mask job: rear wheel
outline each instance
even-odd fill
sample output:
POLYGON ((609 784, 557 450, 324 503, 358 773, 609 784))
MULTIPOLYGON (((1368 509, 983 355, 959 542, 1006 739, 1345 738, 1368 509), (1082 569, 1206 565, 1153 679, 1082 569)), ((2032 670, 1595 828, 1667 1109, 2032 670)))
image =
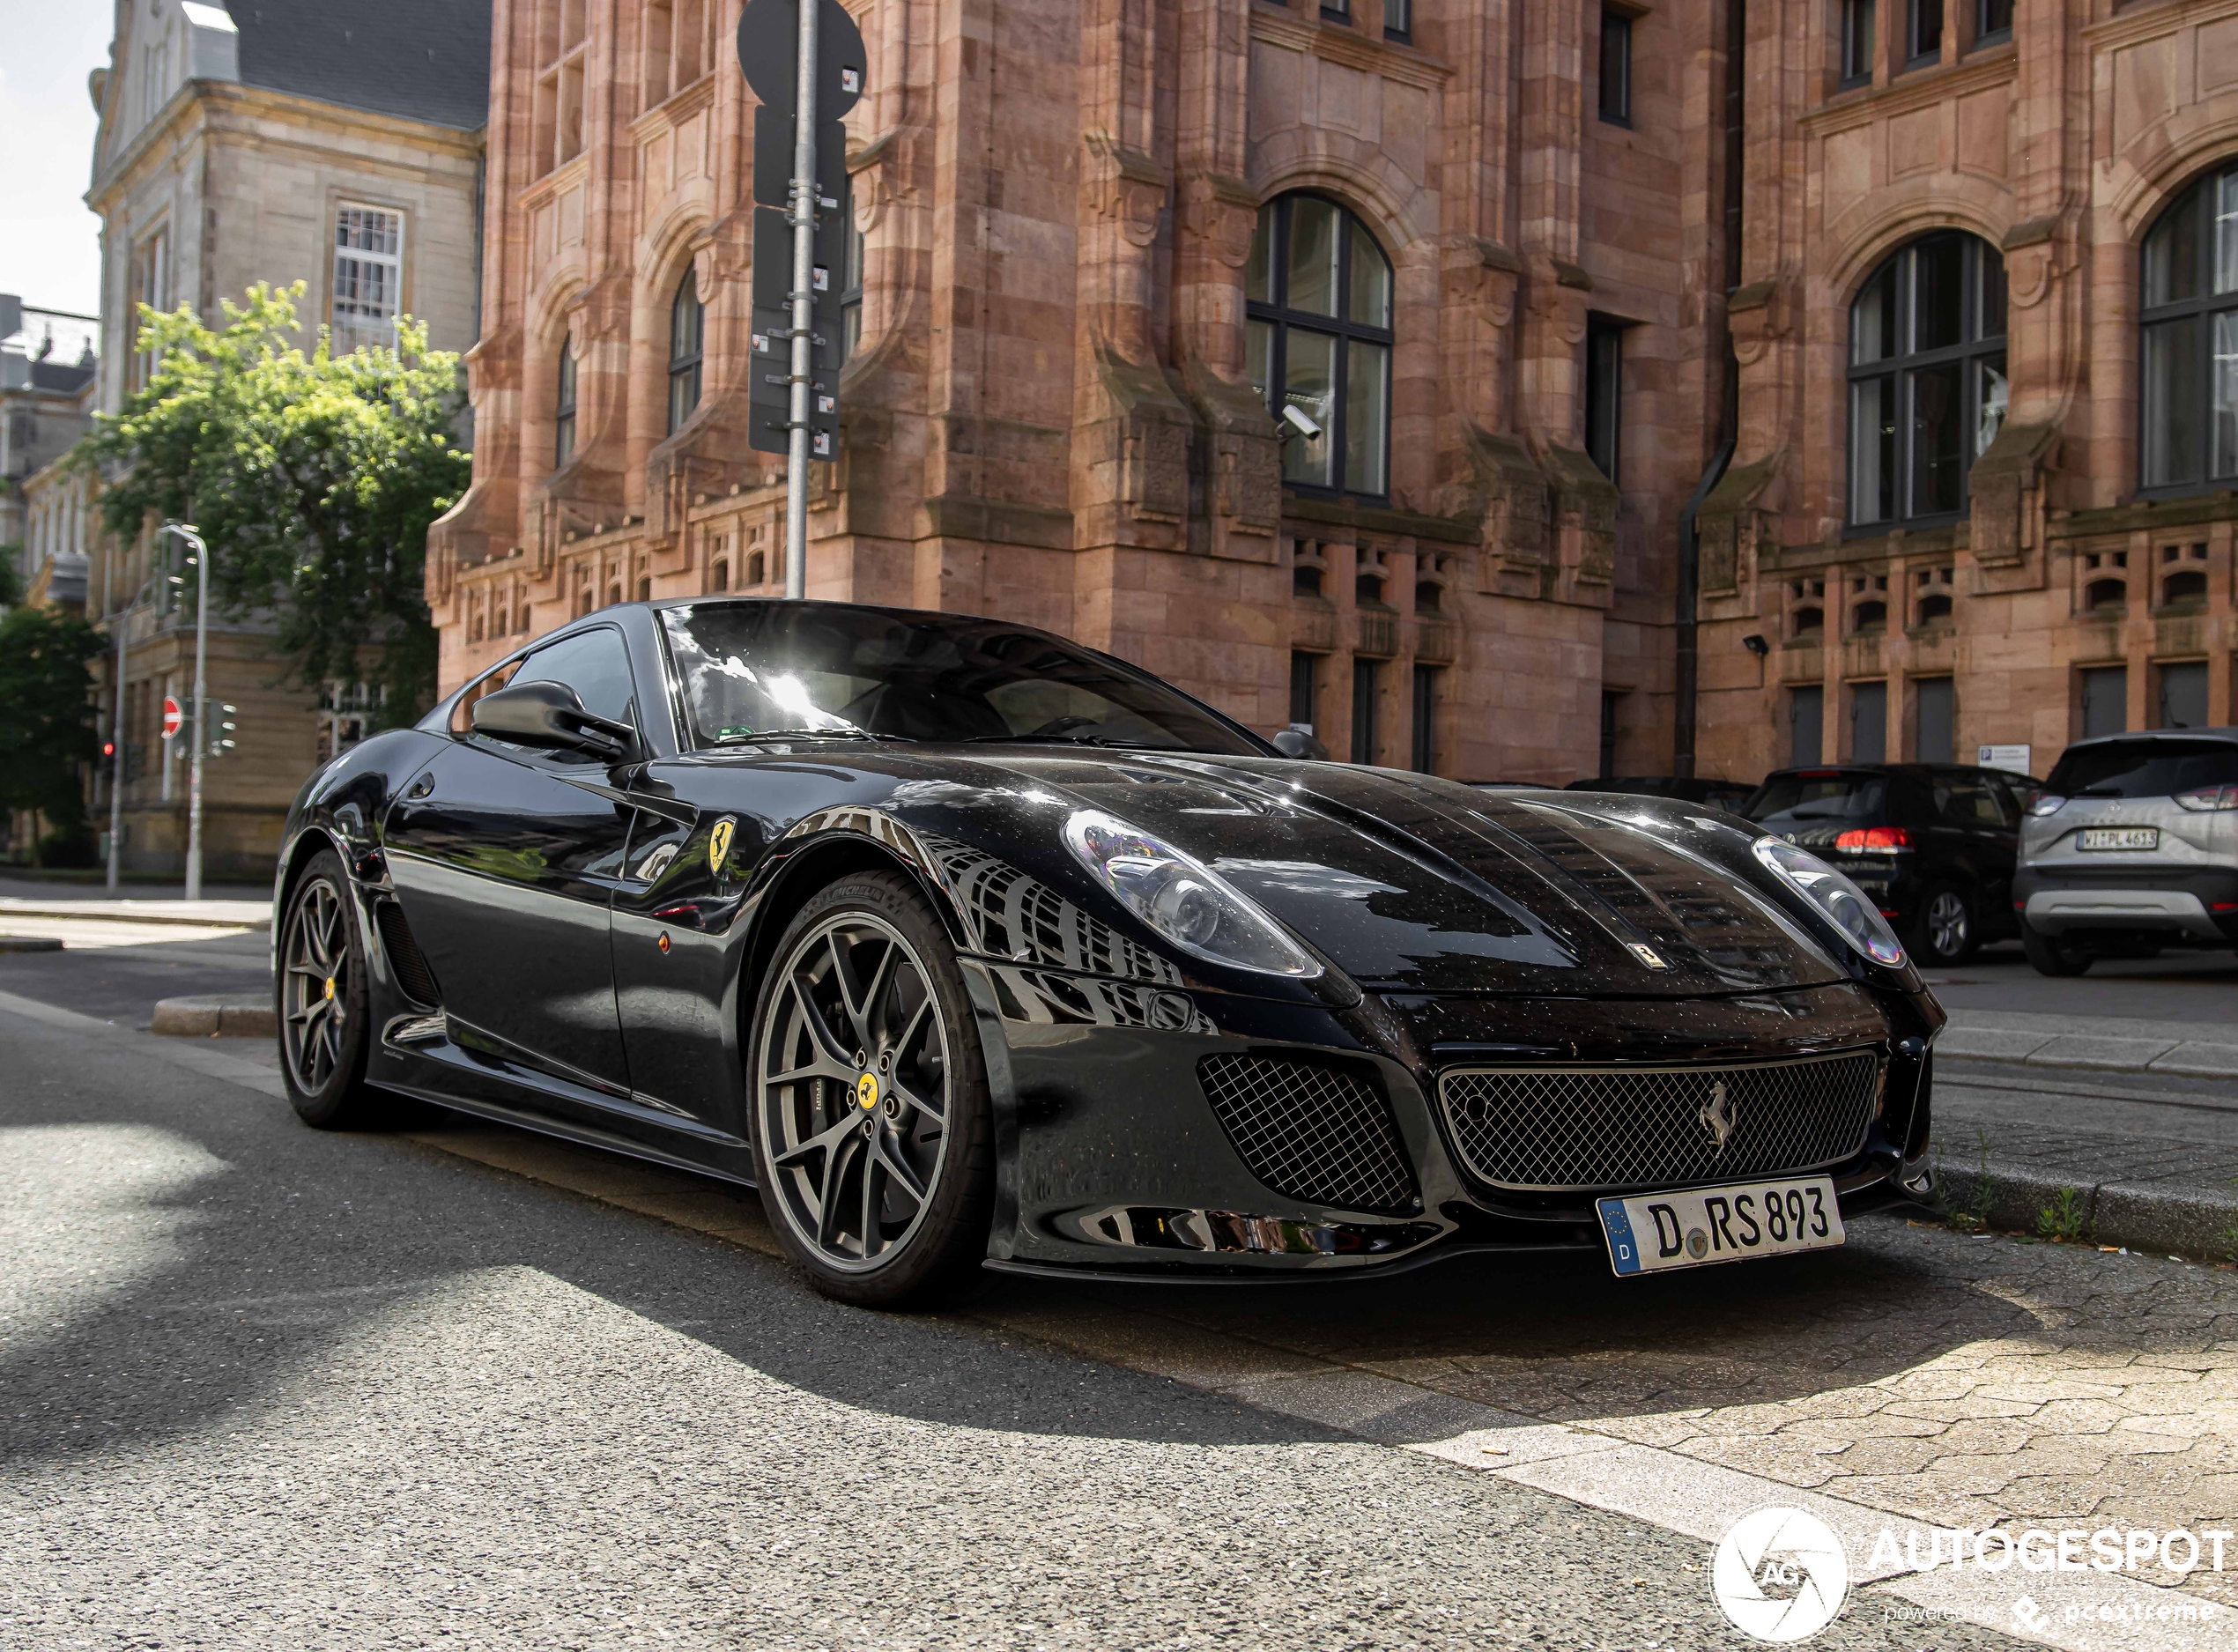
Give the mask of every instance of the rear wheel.
POLYGON ((315 1128, 339 1130, 386 1129, 417 1121, 424 1108, 365 1083, 369 1022, 365 948, 343 864, 336 853, 326 849, 313 858, 293 887, 282 922, 279 974, 276 986, 276 1016, 284 1083, 295 1112, 315 1128))
POLYGON ((1914 949, 1924 959, 1943 966, 1959 963, 1976 951, 1978 941, 1972 904, 1962 891, 1948 884, 1932 886, 1920 909, 1913 939, 1914 949))
POLYGON ((790 923, 760 993, 751 1047, 754 1145, 763 1202, 782 1246, 823 1294, 868 1307, 923 1306, 957 1295, 980 1279, 992 1211, 993 1151, 987 1077, 961 976, 945 931, 919 892, 899 874, 853 875, 818 894, 790 923))
POLYGON ((2023 921, 2022 939, 2027 959, 2041 974, 2055 977, 2079 976, 2087 971, 2093 961, 2093 952, 2071 937, 2044 935, 2023 921))

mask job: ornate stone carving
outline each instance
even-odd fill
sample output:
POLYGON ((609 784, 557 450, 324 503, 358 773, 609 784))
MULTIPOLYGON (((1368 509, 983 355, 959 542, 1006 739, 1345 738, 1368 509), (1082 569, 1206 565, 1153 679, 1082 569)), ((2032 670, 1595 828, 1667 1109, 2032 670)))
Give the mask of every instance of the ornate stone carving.
POLYGON ((2017 567, 2041 543, 2045 472, 2055 468, 2060 443, 2056 426, 2008 419, 1991 444, 1976 461, 1968 477, 1971 507, 1970 551, 1975 565, 1986 568, 2017 567))
POLYGON ((1696 528, 1699 537, 1698 587, 1703 597, 1737 594, 1752 559, 1760 546, 1773 542, 1775 518, 1765 496, 1779 472, 1782 456, 1777 454, 1752 463, 1730 466, 1697 512, 1696 528))
POLYGON ((1166 207, 1170 179, 1167 171, 1150 157, 1123 146, 1107 132, 1091 131, 1084 134, 1084 142, 1092 157, 1089 187, 1095 212, 1116 219, 1123 238, 1136 248, 1146 248, 1156 239, 1160 219, 1166 207))
POLYGON ((1226 269, 1241 269, 1248 261, 1257 222, 1257 203, 1255 194, 1244 181, 1222 173, 1198 173, 1186 179, 1181 192, 1181 216, 1183 231, 1205 245, 1212 257, 1226 269))

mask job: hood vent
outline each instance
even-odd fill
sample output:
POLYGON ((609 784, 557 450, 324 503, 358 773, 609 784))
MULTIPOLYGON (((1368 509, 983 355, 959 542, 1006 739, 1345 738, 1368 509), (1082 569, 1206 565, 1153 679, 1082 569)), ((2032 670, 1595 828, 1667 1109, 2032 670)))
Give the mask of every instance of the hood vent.
POLYGON ((399 905, 392 900, 382 899, 374 902, 375 921, 395 982, 405 996, 422 1007, 434 1008, 441 1004, 440 992, 434 974, 415 940, 399 905))

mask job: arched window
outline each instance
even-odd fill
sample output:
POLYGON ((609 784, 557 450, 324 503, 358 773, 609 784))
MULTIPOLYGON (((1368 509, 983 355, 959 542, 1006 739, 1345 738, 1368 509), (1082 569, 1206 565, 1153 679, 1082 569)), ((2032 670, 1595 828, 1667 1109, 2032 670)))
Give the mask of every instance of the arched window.
POLYGON ((710 571, 709 589, 715 592, 727 591, 730 587, 730 565, 727 559, 715 560, 710 571))
POLYGON ((1293 567, 1293 595, 1320 597, 1323 593, 1323 569, 1310 565, 1300 564, 1293 567))
POLYGON ((1381 605, 1384 603, 1385 583, 1381 575, 1371 572, 1357 574, 1355 581, 1355 601, 1359 605, 1381 605))
POLYGON ((1429 582, 1418 582, 1415 588, 1415 609, 1418 613, 1435 613, 1441 611, 1441 591, 1438 583, 1429 582))
POLYGON ((2087 611, 2101 611, 2123 608, 2126 604, 2128 590, 2126 581, 2118 579, 2105 579, 2093 582, 2085 589, 2085 606, 2087 611))
POLYGON ((2163 581, 2162 599, 2164 606, 2182 603, 2204 603, 2207 596, 2206 574, 2204 570, 2190 569, 2168 574, 2163 581))
POLYGON ((1301 193, 1284 196, 1261 208, 1246 277, 1247 367, 1253 385, 1279 419, 1286 406, 1296 408, 1320 428, 1316 436, 1284 429, 1283 474, 1299 490, 1383 498, 1388 493, 1393 281, 1390 263, 1363 222, 1324 196, 1301 193))
POLYGON ((2140 404, 2140 485, 2145 490, 2194 488, 2238 477, 2238 166, 2198 180, 2163 212, 2145 240, 2142 279, 2142 378, 2140 404))
POLYGON ((1966 507, 1966 475, 1996 435, 2006 411, 2005 278, 2001 256, 1977 237, 1960 232, 1938 232, 1908 245, 1886 260, 1868 278, 1851 307, 1849 363, 1849 521, 1856 526, 1953 517, 1966 507))
POLYGON ((1812 605, 1798 608, 1794 611, 1793 621, 1795 635, 1798 638, 1821 636, 1824 629, 1824 615, 1821 607, 1812 605))
POLYGON ((1871 600, 1857 604, 1853 610, 1853 631, 1858 633, 1865 633, 1886 631, 1887 614, 1886 604, 1884 601, 1871 600))
POLYGON ((759 587, 766 582, 766 556, 763 552, 754 551, 747 557, 745 583, 749 587, 759 587))
POLYGON ((695 272, 687 266, 672 302, 669 368, 668 431, 671 434, 680 428, 696 407, 700 399, 704 314, 697 292, 695 272))
POLYGON ((1921 597, 1918 608, 1918 622, 1922 626, 1950 621, 1953 616, 1953 600, 1948 594, 1935 593, 1921 597))
POLYGON ((577 376, 571 334, 562 339, 560 352, 557 393, 555 402, 555 469, 564 467, 572 456, 576 441, 577 376))

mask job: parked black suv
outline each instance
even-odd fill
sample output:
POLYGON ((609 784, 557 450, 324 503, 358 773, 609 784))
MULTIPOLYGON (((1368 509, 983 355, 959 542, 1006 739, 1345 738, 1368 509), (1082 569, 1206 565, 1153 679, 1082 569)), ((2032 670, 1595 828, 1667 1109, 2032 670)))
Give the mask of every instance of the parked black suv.
POLYGON ((1948 965, 1969 956, 1982 943, 2019 934, 2012 898, 2020 819, 2042 788, 2030 777, 1979 767, 1917 764, 1850 765, 1782 770, 1768 775, 1741 811, 1767 832, 1826 857, 1873 898, 1922 962, 1948 965))
POLYGON ((1584 779, 1572 782, 1564 789, 1678 799, 1701 804, 1738 814, 1757 789, 1753 783, 1701 777, 1640 776, 1608 779, 1584 779))

